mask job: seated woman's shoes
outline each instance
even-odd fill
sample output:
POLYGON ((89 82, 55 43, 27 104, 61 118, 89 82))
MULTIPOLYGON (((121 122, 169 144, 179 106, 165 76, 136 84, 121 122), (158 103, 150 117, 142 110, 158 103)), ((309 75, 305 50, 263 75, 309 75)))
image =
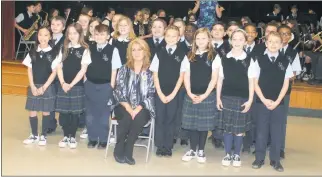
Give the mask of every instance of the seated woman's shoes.
POLYGON ((135 160, 133 158, 125 157, 124 160, 125 158, 125 163, 126 163, 130 165, 135 165, 135 160))

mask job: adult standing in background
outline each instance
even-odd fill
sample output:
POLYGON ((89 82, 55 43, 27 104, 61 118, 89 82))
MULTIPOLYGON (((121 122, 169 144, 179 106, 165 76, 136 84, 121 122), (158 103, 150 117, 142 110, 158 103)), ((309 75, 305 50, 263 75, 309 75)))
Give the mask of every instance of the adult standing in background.
POLYGON ((197 0, 195 4, 200 6, 200 11, 197 25, 198 25, 199 28, 205 27, 211 30, 212 25, 216 22, 217 22, 217 17, 221 19, 222 13, 223 10, 224 12, 224 8, 220 6, 219 5, 217 0, 197 0))

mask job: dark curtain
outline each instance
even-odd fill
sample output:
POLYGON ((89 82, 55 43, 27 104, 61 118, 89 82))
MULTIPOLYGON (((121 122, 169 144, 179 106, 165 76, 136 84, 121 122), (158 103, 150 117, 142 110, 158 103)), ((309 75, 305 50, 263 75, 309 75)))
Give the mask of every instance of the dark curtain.
POLYGON ((14 25, 15 15, 15 1, 1 1, 1 6, 2 4, 1 11, 1 24, 3 28, 2 27, 1 36, 1 43, 2 49, 1 47, 2 52, 1 56, 1 60, 13 60, 15 55, 15 29, 14 25))

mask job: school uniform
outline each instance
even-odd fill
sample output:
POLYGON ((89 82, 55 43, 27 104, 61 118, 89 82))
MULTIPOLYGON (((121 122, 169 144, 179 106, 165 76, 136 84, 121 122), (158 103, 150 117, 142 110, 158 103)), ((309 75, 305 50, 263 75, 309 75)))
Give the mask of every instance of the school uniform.
MULTIPOLYGON (((59 112, 62 119, 63 126, 64 132, 64 136, 70 136, 75 138, 75 134, 77 129, 79 118, 81 113, 85 112, 85 105, 84 101, 85 97, 83 80, 81 80, 77 83, 66 93, 63 91, 62 87, 59 87, 58 90, 56 104, 56 112, 59 112), (65 127, 71 126, 69 122, 76 123, 76 129, 72 126, 72 130, 67 130, 69 129, 65 127), (70 120, 71 115, 71 121, 67 122, 70 120), (67 131, 72 131, 68 133, 67 131)), ((84 48, 79 44, 72 46, 70 42, 68 45, 68 54, 66 59, 62 60, 63 49, 56 59, 58 63, 62 62, 62 66, 64 81, 69 84, 72 82, 80 70, 82 65, 87 65, 91 63, 91 59, 89 50, 84 48)))
POLYGON ((255 78, 255 72, 251 68, 252 59, 244 51, 241 56, 235 57, 232 56, 232 52, 230 52, 221 59, 217 54, 215 61, 216 66, 219 70, 219 78, 222 78, 223 80, 221 95, 221 99, 224 107, 222 112, 220 114, 218 121, 218 128, 223 130, 228 133, 237 134, 244 133, 251 129, 252 124, 250 110, 246 113, 240 113, 245 108, 240 106, 249 100, 249 85, 248 78, 255 78))
MULTIPOLYGON (((28 30, 33 24, 36 20, 37 19, 36 16, 31 13, 27 12, 29 11, 24 11, 26 12, 21 13, 15 18, 15 22, 21 27, 28 30)), ((37 36, 36 34, 38 33, 34 33, 30 38, 29 40, 34 41, 35 41, 37 36)), ((23 34, 22 31, 21 33, 23 34)))
MULTIPOLYGON (((223 40, 219 41, 213 41, 212 44, 215 50, 219 56, 220 57, 225 57, 231 49, 231 47, 228 40, 223 40)), ((212 132, 213 142, 216 148, 218 148, 222 147, 223 134, 222 130, 218 129, 214 129, 212 132)))
MULTIPOLYGON (((191 98, 187 95, 185 95, 183 106, 182 115, 182 128, 189 131, 190 150, 186 152, 182 159, 184 161, 189 161, 196 157, 198 162, 202 163, 206 163, 206 157, 204 151, 208 133, 208 131, 212 131, 216 127, 218 114, 216 107, 216 95, 213 90, 202 102, 198 104, 194 104, 191 98), (198 152, 196 151, 198 146, 198 152)), ((187 59, 183 59, 183 65, 185 74, 190 73, 190 77, 191 93, 196 95, 200 95, 205 93, 207 89, 212 77, 212 73, 215 69, 213 59, 208 59, 208 52, 200 52, 196 52, 195 61, 190 61, 187 59)))
MULTIPOLYGON (((178 92, 179 105, 177 113, 176 125, 175 134, 175 139, 178 138, 182 139, 181 140, 181 145, 183 145, 187 144, 187 140, 189 139, 188 131, 184 129, 181 127, 182 121, 182 109, 183 105, 184 97, 186 94, 186 90, 183 84, 179 91, 178 92)), ((185 53, 187 57, 190 51, 191 51, 192 45, 182 36, 178 44, 178 47, 185 52, 185 53)))
MULTIPOLYGON (((268 137, 271 136, 270 158, 271 162, 275 162, 272 164, 280 164, 280 152, 283 134, 282 130, 285 123, 285 107, 283 99, 278 106, 274 110, 270 110, 263 104, 259 98, 257 98, 256 101, 257 114, 256 118, 257 118, 256 124, 257 130, 256 143, 255 147, 256 153, 256 159, 253 164, 253 168, 259 168, 262 166, 265 159, 268 137)), ((289 80, 293 75, 291 66, 288 61, 283 54, 273 54, 266 50, 265 49, 264 55, 256 56, 254 57, 255 63, 254 67, 256 70, 258 81, 259 86, 265 98, 274 101, 276 101, 281 91, 283 86, 284 80, 289 80)))
POLYGON ((221 41, 214 41, 212 42, 213 46, 217 53, 221 57, 225 56, 231 49, 231 48, 230 44, 228 40, 223 40, 221 41))
MULTIPOLYGON (((245 137, 243 139, 243 151, 250 152, 250 148, 253 143, 254 142, 255 142, 256 137, 255 132, 256 134, 256 101, 253 101, 252 106, 249 112, 251 113, 251 118, 252 126, 250 130, 245 133, 245 137)), ((248 56, 252 58, 255 54, 255 50, 256 45, 255 41, 251 44, 246 44, 245 48, 244 46, 244 51, 246 52, 248 56)), ((256 94, 254 94, 254 96, 253 100, 256 100, 256 94)))
POLYGON ((156 52, 158 52, 161 48, 166 46, 166 43, 163 36, 158 38, 154 37, 146 39, 146 41, 148 44, 150 49, 151 55, 151 62, 153 58, 153 56, 154 56, 156 52))
MULTIPOLYGON (((280 49, 281 54, 284 54, 286 59, 287 60, 288 60, 291 65, 293 73, 294 71, 296 75, 300 74, 300 73, 302 70, 300 62, 299 56, 296 50, 295 50, 289 45, 287 45, 280 49)), ((284 152, 285 146, 286 128, 288 112, 290 99, 290 96, 293 82, 291 81, 290 81, 288 90, 284 98, 285 116, 285 123, 286 123, 283 127, 282 143, 281 150, 282 151, 284 152)))
POLYGON ((102 45, 96 44, 90 45, 92 63, 88 66, 86 74, 86 80, 84 84, 85 92, 86 121, 88 137, 89 141, 98 141, 101 143, 106 143, 108 134, 108 126, 112 103, 113 101, 113 89, 111 86, 111 79, 112 71, 117 69, 122 66, 119 54, 117 48, 107 43, 102 45))
POLYGON ((122 64, 123 66, 127 61, 126 57, 126 53, 127 51, 128 45, 130 42, 131 41, 127 38, 123 39, 119 37, 118 39, 114 39, 110 40, 109 44, 112 45, 113 45, 118 49, 122 64))
POLYGON ((134 20, 133 24, 134 34, 135 32, 136 36, 145 36, 147 33, 145 25, 140 22, 135 22, 134 20))
MULTIPOLYGON (((167 46, 162 48, 159 52, 156 53, 151 64, 150 69, 153 72, 157 72, 158 74, 161 90, 166 97, 171 94, 176 86, 176 85, 181 73, 183 72, 183 68, 181 68, 181 63, 184 58, 187 58, 184 51, 176 45, 171 47, 167 46)), ((164 148, 170 151, 173 147, 173 141, 175 132, 177 115, 177 111, 179 111, 179 97, 178 92, 172 101, 166 104, 163 103, 158 95, 156 95, 155 103, 156 105, 156 118, 155 143, 157 147, 161 149, 164 148)))
MULTIPOLYGON (((38 88, 42 87, 47 81, 49 77, 52 73, 52 70, 56 68, 57 63, 53 62, 55 57, 50 46, 42 50, 39 46, 35 52, 31 51, 29 53, 26 57, 23 62, 24 65, 32 69, 34 85, 38 88)), ((32 94, 31 87, 28 87, 28 92, 26 104, 25 109, 30 111, 45 112, 50 112, 55 110, 55 104, 56 94, 55 87, 51 83, 45 91, 43 95, 35 96, 32 94)), ((50 120, 50 116, 43 116, 42 129, 42 134, 45 135, 47 134, 47 129, 49 128, 50 120)), ((32 128, 32 133, 34 136, 38 136, 37 127, 38 121, 35 125, 33 122, 35 121, 30 120, 32 128)))
MULTIPOLYGON (((53 37, 49 42, 50 47, 51 45, 53 52, 56 54, 54 55, 58 55, 63 46, 65 37, 62 32, 58 34, 53 34, 53 37)), ((51 121, 50 126, 48 130, 48 133, 51 133, 56 130, 57 125, 57 121, 55 117, 55 113, 54 111, 50 113, 51 121)), ((58 76, 56 76, 54 82, 53 80, 53 84, 55 88, 56 93, 57 95, 58 88, 61 87, 60 82, 59 84, 58 76)), ((62 125, 61 122, 60 118, 59 121, 59 125, 62 125)))
POLYGON ((110 33, 112 33, 114 31, 112 25, 112 20, 106 17, 103 21, 102 24, 107 25, 110 33))

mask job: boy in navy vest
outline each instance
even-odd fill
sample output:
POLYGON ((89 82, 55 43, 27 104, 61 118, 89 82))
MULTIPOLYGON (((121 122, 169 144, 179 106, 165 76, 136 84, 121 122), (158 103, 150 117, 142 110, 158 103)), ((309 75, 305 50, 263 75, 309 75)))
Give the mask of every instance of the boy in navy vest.
POLYGON ((285 123, 285 109, 283 100, 289 86, 289 79, 293 77, 292 68, 288 60, 286 60, 284 55, 278 52, 282 45, 282 39, 278 32, 271 32, 267 37, 266 44, 267 48, 264 53, 264 55, 258 55, 254 56, 255 64, 257 75, 255 82, 255 89, 257 96, 256 104, 257 114, 256 119, 257 117, 257 133, 255 149, 256 151, 256 158, 252 165, 253 169, 260 169, 264 164, 268 138, 270 134, 271 139, 270 154, 270 165, 277 171, 282 172, 284 169, 280 162, 280 152, 283 134, 282 129, 285 123))
MULTIPOLYGON (((285 123, 287 123, 287 117, 289 106, 290 98, 292 83, 294 79, 302 70, 299 58, 297 51, 292 48, 289 44, 292 34, 291 28, 286 25, 283 25, 278 28, 278 31, 282 38, 283 47, 280 50, 281 53, 284 54, 286 59, 290 62, 293 72, 294 76, 290 80, 289 87, 286 94, 284 99, 285 115, 285 123)), ((282 139, 282 143, 281 147, 280 156, 281 158, 285 158, 285 146, 286 128, 286 124, 284 124, 282 132, 283 132, 282 139)))
MULTIPOLYGON (((19 14, 15 19, 15 28, 16 28, 22 32, 22 35, 28 35, 30 31, 29 30, 29 29, 33 24, 35 22, 36 18, 33 18, 33 13, 35 13, 35 7, 33 3, 32 2, 28 2, 26 6, 27 11, 24 12, 19 14)), ((36 35, 34 35, 29 39, 31 40, 35 40, 36 35)))
MULTIPOLYGON (((252 57, 254 54, 254 49, 256 45, 255 40, 256 39, 258 34, 256 30, 256 26, 254 24, 250 23, 247 23, 244 28, 247 34, 247 41, 246 45, 244 49, 248 56, 252 57)), ((250 153, 250 148, 253 143, 255 140, 255 130, 256 111, 255 104, 256 102, 254 101, 252 106, 251 113, 252 122, 253 124, 251 129, 245 133, 245 137, 243 139, 243 148, 242 152, 250 153)), ((256 99, 256 95, 254 93, 254 100, 256 99)))
MULTIPOLYGON (((51 20, 51 29, 53 33, 53 37, 49 42, 49 44, 52 48, 54 53, 58 54, 61 49, 62 49, 65 37, 64 38, 63 32, 65 28, 66 21, 63 17, 59 16, 55 17, 54 16, 51 20)), ((57 126, 57 121, 55 118, 55 112, 51 112, 50 115, 50 125, 47 133, 49 134, 55 131, 57 126)), ((55 86, 56 92, 60 86, 58 81, 58 77, 56 77, 53 83, 55 86)), ((62 125, 60 120, 59 124, 62 125)))
POLYGON ((183 81, 183 71, 181 67, 181 62, 186 56, 184 51, 177 44, 180 38, 179 33, 178 27, 174 26, 169 26, 165 31, 165 35, 166 47, 162 47, 159 52, 157 52, 153 59, 150 69, 154 75, 154 82, 157 93, 155 101, 156 107, 156 114, 155 141, 157 148, 156 156, 172 156, 172 152, 174 135, 178 108, 179 102, 179 96, 178 92, 182 85, 183 81))
POLYGON ((89 46, 90 47, 92 62, 88 67, 86 74, 86 80, 84 84, 85 90, 86 121, 87 130, 88 136, 88 148, 95 148, 97 144, 97 149, 105 149, 107 144, 108 128, 109 119, 111 111, 112 102, 113 96, 113 88, 114 88, 117 71, 117 69, 122 66, 120 56, 118 50, 115 46, 108 44, 109 35, 108 26, 103 24, 95 26, 94 38, 96 43, 89 46))

